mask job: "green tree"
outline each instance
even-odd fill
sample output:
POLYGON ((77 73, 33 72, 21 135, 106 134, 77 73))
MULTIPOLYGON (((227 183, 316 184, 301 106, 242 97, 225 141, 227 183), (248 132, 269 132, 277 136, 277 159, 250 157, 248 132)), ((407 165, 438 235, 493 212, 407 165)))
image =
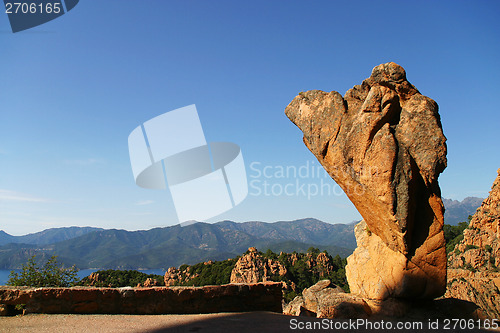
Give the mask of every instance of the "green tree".
POLYGON ((309 249, 308 247, 307 253, 309 253, 316 256, 320 253, 320 250, 318 248, 310 247, 309 249))
POLYGON ((265 257, 269 259, 277 259, 278 257, 279 256, 270 249, 267 249, 267 250, 264 255, 264 257, 265 257))
MULTIPOLYGON (((466 222, 460 222, 457 226, 447 225, 445 224, 443 229, 444 231, 444 235, 446 242, 446 249, 447 253, 450 253, 455 247, 463 238, 463 234, 464 230, 468 227, 468 223, 466 222)), ((469 222, 471 218, 469 214, 469 222)))
POLYGON ((78 270, 74 265, 70 268, 65 268, 59 265, 57 261, 57 256, 53 256, 41 267, 36 261, 36 257, 34 254, 22 268, 22 272, 18 273, 11 271, 7 284, 14 286, 46 287, 70 287, 76 284, 78 280, 77 275, 78 270))

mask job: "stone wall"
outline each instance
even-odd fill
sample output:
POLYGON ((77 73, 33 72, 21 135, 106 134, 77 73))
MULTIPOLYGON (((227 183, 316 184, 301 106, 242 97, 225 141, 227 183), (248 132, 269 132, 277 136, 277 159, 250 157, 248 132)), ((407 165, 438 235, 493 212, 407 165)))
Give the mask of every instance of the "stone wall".
POLYGON ((25 313, 94 314, 187 314, 229 312, 266 311, 282 312, 282 291, 281 283, 268 282, 252 284, 232 284, 216 286, 192 287, 164 287, 142 288, 104 288, 84 287, 60 288, 0 287, 0 307, 5 314, 12 314, 16 305, 25 304, 25 313))

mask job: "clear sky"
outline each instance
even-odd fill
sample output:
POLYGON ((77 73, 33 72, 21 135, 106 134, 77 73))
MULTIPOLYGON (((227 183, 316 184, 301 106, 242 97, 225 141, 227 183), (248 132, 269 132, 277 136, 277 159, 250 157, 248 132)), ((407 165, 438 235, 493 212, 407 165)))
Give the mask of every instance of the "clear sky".
POLYGON ((443 197, 462 200, 466 196, 486 196, 500 166, 499 141, 500 111, 498 107, 500 67, 500 1, 183 1, 138 0, 117 1, 83 0, 69 13, 36 28, 12 34, 6 13, 0 12, 0 229, 16 236, 49 228, 75 225, 133 230, 178 224, 170 192, 142 189, 135 185, 128 156, 127 137, 141 123, 165 112, 195 103, 208 141, 227 141, 237 143, 242 149, 250 185, 248 197, 238 207, 209 220, 272 221, 312 217, 333 223, 347 223, 360 218, 354 207, 330 178, 311 174, 319 164, 302 142, 301 132, 284 116, 284 108, 299 92, 314 89, 344 92, 370 75, 372 68, 378 64, 393 61, 403 66, 411 83, 438 103, 448 146, 448 167, 439 179, 443 197), (278 173, 281 167, 303 171, 303 177, 278 173), (303 193, 299 187, 318 184, 324 191, 303 193), (298 190, 292 195, 277 195, 286 183, 298 190))

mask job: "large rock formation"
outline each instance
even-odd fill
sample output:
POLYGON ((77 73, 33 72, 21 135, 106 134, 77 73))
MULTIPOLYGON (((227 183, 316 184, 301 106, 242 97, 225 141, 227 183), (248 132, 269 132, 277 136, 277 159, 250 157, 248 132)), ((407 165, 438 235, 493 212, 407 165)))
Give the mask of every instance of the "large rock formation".
POLYGON ((488 198, 486 198, 473 216, 467 229, 464 230, 464 238, 455 248, 449 257, 449 271, 447 297, 452 297, 473 302, 481 308, 483 317, 500 318, 500 275, 498 266, 500 265, 500 168, 488 198))
POLYGON ((294 253, 280 253, 277 259, 268 258, 260 252, 254 247, 250 247, 245 255, 239 258, 231 272, 230 283, 250 283, 248 284, 277 280, 282 281, 285 291, 301 291, 297 286, 297 276, 288 270, 299 269, 296 265, 298 261, 298 267, 306 268, 311 274, 313 280, 320 279, 324 279, 340 269, 337 263, 324 252, 300 254, 294 253))
POLYGON ((253 283, 271 281, 271 276, 284 276, 287 271, 286 269, 279 261, 266 258, 259 253, 255 247, 250 247, 247 254, 239 258, 231 273, 230 283, 253 283))
POLYGON ((326 92, 315 90, 300 93, 285 109, 286 115, 303 131, 305 144, 352 201, 365 221, 356 228, 358 247, 348 261, 347 276, 351 291, 365 297, 375 299, 385 299, 389 297, 416 298, 433 298, 443 294, 446 287, 446 256, 443 229, 443 207, 437 178, 446 166, 446 146, 436 102, 420 94, 416 88, 407 81, 404 69, 395 63, 385 63, 374 68, 370 77, 346 92, 344 98, 337 92, 326 92))

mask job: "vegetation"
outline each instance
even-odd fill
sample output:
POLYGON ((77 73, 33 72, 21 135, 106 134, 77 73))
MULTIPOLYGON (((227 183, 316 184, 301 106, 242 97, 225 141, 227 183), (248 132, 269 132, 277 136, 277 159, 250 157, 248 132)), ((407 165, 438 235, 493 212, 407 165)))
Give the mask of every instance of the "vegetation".
MULTIPOLYGON (((313 259, 316 259, 320 253, 319 249, 315 248, 309 248, 307 253, 294 253, 294 259, 291 255, 283 253, 278 256, 271 251, 272 255, 277 257, 278 261, 286 268, 287 272, 284 276, 275 276, 271 277, 271 281, 282 281, 289 285, 293 282, 296 286, 296 290, 286 291, 284 295, 285 301, 289 302, 298 294, 302 293, 303 289, 307 288, 324 279, 328 279, 334 284, 349 292, 347 281, 345 274, 345 267, 347 263, 346 259, 342 258, 338 255, 334 257, 330 256, 327 251, 322 251, 328 260, 327 263, 331 263, 331 267, 325 267, 322 262, 312 266, 313 259)), ((268 257, 269 250, 263 256, 268 257)))
MULTIPOLYGON (((321 252, 318 248, 310 247, 306 253, 283 253, 278 254, 269 249, 265 253, 258 252, 265 260, 269 259, 279 262, 286 270, 286 274, 282 276, 278 274, 271 276, 269 280, 277 282, 285 282, 289 287, 293 284, 296 288, 289 288, 285 291, 284 296, 286 301, 290 301, 297 295, 320 280, 325 279, 329 279, 334 284, 338 285, 347 292, 349 291, 345 273, 346 259, 342 258, 338 255, 334 257, 330 256, 327 251, 323 251, 326 257, 326 263, 328 267, 323 266, 323 262, 315 264, 315 261, 321 252)), ((231 259, 206 263, 200 263, 192 266, 186 265, 179 266, 179 272, 182 282, 177 283, 177 285, 192 286, 198 286, 230 283, 231 272, 240 256, 231 259)), ((245 254, 249 254, 248 250, 245 254)))
POLYGON ((142 268, 147 269, 154 269, 162 267, 178 267, 183 264, 193 264, 210 260, 223 260, 236 257, 252 246, 262 249, 269 248, 278 253, 294 251, 304 252, 311 246, 318 247, 334 255, 338 254, 343 257, 351 254, 356 245, 353 232, 353 225, 331 224, 311 219, 304 219, 291 222, 284 222, 257 224, 247 223, 237 223, 226 221, 212 224, 198 223, 182 227, 174 226, 143 231, 107 230, 93 230, 76 237, 78 229, 74 232, 64 231, 68 238, 63 238, 62 231, 52 234, 57 230, 48 229, 53 236, 29 239, 16 239, 3 242, 0 233, 0 269, 19 269, 35 253, 38 259, 45 255, 59 254, 59 260, 70 265, 74 264, 80 269, 94 268, 99 269, 118 269, 122 270, 142 268), (11 244, 22 241, 30 244, 11 244), (194 233, 202 237, 193 237, 194 233))
POLYGON ((446 250, 447 254, 453 251, 456 245, 464 238, 463 233, 468 226, 472 217, 473 216, 469 215, 468 222, 461 222, 456 226, 449 225, 445 224, 444 227, 444 235, 446 242, 446 250))
POLYGON ((10 273, 7 285, 18 286, 43 287, 69 287, 74 285, 78 282, 77 274, 78 270, 74 265, 70 268, 65 268, 59 265, 57 261, 57 256, 53 256, 42 266, 37 263, 35 255, 30 258, 26 264, 22 266, 22 270, 19 274, 13 271, 10 273))
POLYGON ((467 251, 472 249, 476 249, 479 248, 475 245, 468 244, 467 246, 466 244, 465 251, 467 251))
POLYGON ((477 271, 470 263, 466 263, 463 267, 468 270, 473 271, 471 272, 475 272, 477 271))
POLYGON ((192 266, 188 266, 189 273, 196 277, 182 284, 183 285, 197 286, 208 285, 215 285, 228 284, 230 280, 231 273, 239 257, 236 258, 222 261, 217 261, 210 264, 200 263, 192 266))
POLYGON ((128 287, 126 286, 134 287, 139 284, 143 284, 149 278, 157 281, 157 285, 164 285, 164 281, 163 276, 159 275, 152 274, 148 274, 134 270, 113 270, 100 270, 96 272, 92 275, 84 278, 77 284, 83 286, 108 287, 118 288, 121 287, 128 287), (91 278, 91 276, 95 277, 97 278, 91 278))

